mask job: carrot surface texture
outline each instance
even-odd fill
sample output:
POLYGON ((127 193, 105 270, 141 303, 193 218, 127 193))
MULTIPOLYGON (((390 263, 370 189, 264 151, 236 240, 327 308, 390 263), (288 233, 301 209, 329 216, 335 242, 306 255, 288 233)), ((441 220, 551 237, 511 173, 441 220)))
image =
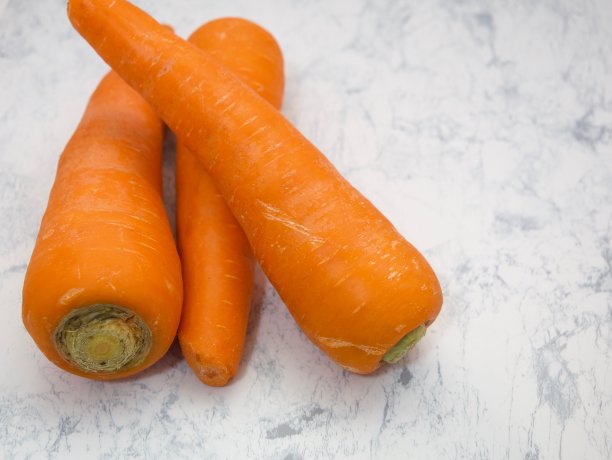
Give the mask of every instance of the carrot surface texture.
POLYGON ((209 173, 247 236, 256 258, 305 334, 330 357, 346 369, 359 373, 372 373, 384 361, 395 362, 420 338, 439 312, 442 302, 441 290, 435 274, 423 256, 403 238, 386 218, 339 174, 326 157, 271 105, 224 67, 218 60, 170 32, 141 10, 123 0, 69 0, 68 13, 73 25, 101 56, 130 84, 143 95, 188 148, 195 153, 209 173))
MULTIPOLYGON (((177 229, 179 252, 182 263, 185 295, 178 335, 182 351, 189 365, 202 382, 214 386, 226 385, 237 371, 243 351, 253 286, 253 256, 247 239, 214 183, 198 159, 179 139, 176 152, 177 196, 177 229)), ((224 18, 207 23, 192 34, 188 40, 210 54, 276 107, 281 107, 284 83, 282 52, 273 37, 266 31, 254 23, 239 18, 224 18)))
POLYGON ((60 157, 55 179, 24 282, 22 311, 24 324, 37 345, 52 362, 71 373, 90 378, 108 380, 129 376, 149 366, 163 356, 173 342, 179 323, 182 299, 182 284, 180 262, 161 198, 162 122, 147 103, 115 73, 111 72, 104 77, 91 97, 81 121, 60 157))

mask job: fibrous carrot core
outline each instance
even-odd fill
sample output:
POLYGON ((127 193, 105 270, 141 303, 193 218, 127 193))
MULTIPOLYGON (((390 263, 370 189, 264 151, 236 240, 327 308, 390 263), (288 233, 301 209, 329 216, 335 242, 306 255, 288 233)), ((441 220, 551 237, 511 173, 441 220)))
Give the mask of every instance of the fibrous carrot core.
POLYGON ((383 357, 383 361, 390 364, 393 364, 400 360, 425 334, 427 329, 425 325, 421 325, 408 333, 387 352, 383 357))
POLYGON ((147 325, 137 314, 126 308, 110 304, 94 304, 85 307, 74 309, 62 319, 54 334, 54 342, 61 355, 67 360, 86 372, 99 373, 110 373, 129 369, 142 363, 150 351, 152 340, 151 331, 147 325))

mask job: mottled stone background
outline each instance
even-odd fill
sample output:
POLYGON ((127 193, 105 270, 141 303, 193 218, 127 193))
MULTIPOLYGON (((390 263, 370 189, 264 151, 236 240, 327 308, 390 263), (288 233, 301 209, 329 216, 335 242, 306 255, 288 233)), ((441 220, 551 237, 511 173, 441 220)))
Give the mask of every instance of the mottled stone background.
MULTIPOLYGON (((228 14, 258 21, 276 35, 285 53, 287 81, 285 114, 325 152, 342 173, 388 215, 407 238, 424 251, 441 278, 445 295, 444 311, 421 344, 402 363, 365 378, 341 371, 302 336, 271 286, 260 273, 242 370, 233 384, 223 389, 206 388, 193 376, 176 347, 154 367, 128 382, 95 383, 68 375, 46 361, 25 332, 20 319, 21 283, 53 178, 58 156, 79 120, 86 100, 107 68, 70 27, 62 0, 0 0, 0 307, 0 458, 267 458, 276 459, 355 458, 612 459, 612 4, 611 0, 517 1, 403 1, 141 0, 136 2, 184 35, 209 19, 228 14)), ((168 138, 164 168, 168 212, 173 219, 172 139, 168 138)))

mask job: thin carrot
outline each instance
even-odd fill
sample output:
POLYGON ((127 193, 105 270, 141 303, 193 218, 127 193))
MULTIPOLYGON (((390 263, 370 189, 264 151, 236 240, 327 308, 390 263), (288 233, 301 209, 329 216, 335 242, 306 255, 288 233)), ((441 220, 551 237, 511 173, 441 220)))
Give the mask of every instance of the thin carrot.
POLYGON ((430 266, 420 253, 404 239, 381 213, 343 178, 321 152, 308 141, 270 104, 241 82, 214 58, 166 30, 148 15, 124 0, 70 0, 68 7, 69 17, 75 27, 101 56, 129 83, 147 99, 169 126, 198 157, 210 174, 248 238, 256 258, 306 335, 333 359, 348 370, 360 373, 372 373, 383 360, 394 362, 419 339, 438 314, 442 301, 440 286, 430 266))
POLYGON ((56 176, 25 278, 23 290, 23 321, 31 336, 47 358, 63 369, 80 376, 104 380, 126 377, 151 365, 165 353, 174 339, 179 322, 182 296, 182 283, 178 256, 161 198, 161 160, 163 125, 148 104, 115 73, 111 72, 102 80, 92 96, 81 121, 60 158, 56 176))
MULTIPOLYGON (((185 295, 178 335, 182 351, 188 363, 200 380, 209 385, 220 386, 227 384, 236 373, 242 355, 253 286, 253 257, 246 237, 208 174, 197 158, 179 141, 177 145, 176 167, 177 181, 177 228, 179 251, 182 263, 185 295)), ((189 41, 208 52, 278 108, 281 104, 284 81, 282 55, 274 38, 266 31, 252 22, 236 18, 224 18, 207 23, 192 34, 189 41)))

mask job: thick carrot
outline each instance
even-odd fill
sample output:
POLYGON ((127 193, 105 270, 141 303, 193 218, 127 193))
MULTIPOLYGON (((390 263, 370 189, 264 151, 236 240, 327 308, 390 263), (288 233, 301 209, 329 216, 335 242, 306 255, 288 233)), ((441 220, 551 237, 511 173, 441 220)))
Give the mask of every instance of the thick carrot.
MULTIPOLYGON (((178 335, 182 351, 191 368, 204 383, 215 386, 226 385, 236 372, 242 355, 253 286, 253 257, 246 237, 208 174, 197 158, 179 141, 177 145, 176 167, 177 179, 177 228, 179 251, 182 263, 185 295, 178 335)), ((278 108, 281 104, 284 81, 282 55, 274 38, 266 31, 252 22, 235 18, 224 18, 207 23, 192 34, 189 41, 207 51, 278 108)))
POLYGON ((241 82, 214 58, 166 30, 148 15, 124 0, 70 0, 68 7, 69 17, 75 27, 101 56, 129 83, 147 99, 166 122, 203 163, 248 237, 256 258, 306 335, 333 359, 347 369, 359 373, 371 373, 384 360, 394 362, 420 337, 439 312, 442 301, 440 286, 430 266, 419 252, 403 238, 383 215, 342 177, 321 152, 307 140, 270 104, 241 82))
POLYGON ((148 104, 115 73, 111 72, 101 82, 93 94, 80 123, 60 158, 56 176, 25 278, 23 290, 23 321, 30 334, 47 358, 63 369, 81 376, 104 380, 126 377, 151 365, 165 353, 174 339, 179 322, 182 298, 182 284, 179 260, 161 198, 161 160, 163 125, 148 104))

